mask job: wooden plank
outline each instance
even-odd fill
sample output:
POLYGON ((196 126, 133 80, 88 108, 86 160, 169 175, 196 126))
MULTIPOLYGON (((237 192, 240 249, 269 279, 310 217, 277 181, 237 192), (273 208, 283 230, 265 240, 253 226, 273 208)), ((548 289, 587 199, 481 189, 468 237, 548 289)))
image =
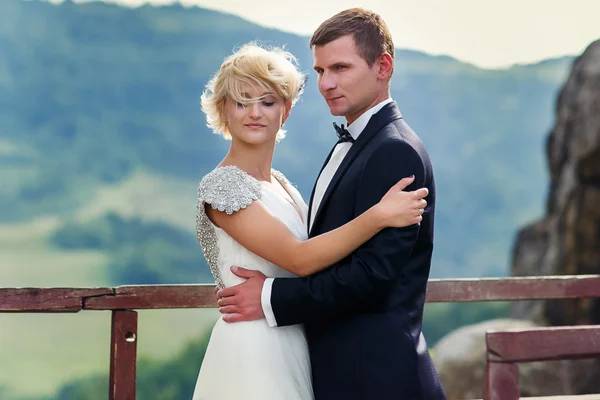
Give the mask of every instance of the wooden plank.
POLYGON ((600 275, 569 275, 567 276, 516 277, 506 278, 458 279, 454 280, 448 279, 433 279, 428 282, 426 302, 458 302, 481 301, 504 301, 550 299, 573 298, 600 297, 600 275))
MULTIPOLYGON (((0 312, 76 312, 82 309, 119 309, 192 308, 215 307, 214 285, 159 285, 125 286, 114 289, 108 288, 14 288, 0 289, 0 312)), ((438 280, 431 280, 428 285, 426 302, 505 301, 568 298, 600 297, 600 275, 582 275, 580 276, 555 276, 533 277, 438 280)))
POLYGON ((525 329, 514 329, 503 331, 490 331, 486 333, 487 356, 488 360, 510 362, 522 362, 569 359, 600 357, 600 326, 582 325, 581 326, 555 327, 545 327, 525 329))
POLYGON ((136 392, 136 367, 137 333, 137 312, 128 310, 114 310, 112 314, 111 337, 110 361, 109 382, 109 400, 135 400, 136 392))
POLYGON ((79 312, 82 308, 82 299, 85 297, 105 295, 112 293, 112 289, 108 288, 0 288, 0 312, 79 312))
POLYGON ((507 363, 499 363, 488 360, 486 365, 483 398, 485 400, 519 400, 520 395, 519 386, 519 373, 517 364, 507 363))
POLYGON ((85 300, 83 309, 98 310, 121 309, 157 309, 180 308, 199 308, 216 307, 215 285, 143 285, 141 286, 124 286, 115 288, 112 295, 95 297, 85 300))

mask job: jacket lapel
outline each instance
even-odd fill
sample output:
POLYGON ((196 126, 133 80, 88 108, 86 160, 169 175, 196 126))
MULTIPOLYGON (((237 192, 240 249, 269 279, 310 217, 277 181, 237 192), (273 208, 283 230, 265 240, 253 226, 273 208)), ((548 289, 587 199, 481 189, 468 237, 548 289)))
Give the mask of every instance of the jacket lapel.
MULTIPOLYGON (((403 118, 395 103, 395 101, 385 105, 382 109, 372 116, 366 126, 352 146, 335 173, 324 194, 318 209, 314 217, 314 222, 312 222, 312 229, 309 228, 309 237, 310 237, 319 218, 323 212, 331 195, 349 167, 360 152, 381 128, 393 121, 403 118)), ((310 202, 310 206, 312 209, 312 204, 314 192, 314 187, 310 202)), ((331 151, 328 158, 321 170, 321 172, 331 156, 331 151)))

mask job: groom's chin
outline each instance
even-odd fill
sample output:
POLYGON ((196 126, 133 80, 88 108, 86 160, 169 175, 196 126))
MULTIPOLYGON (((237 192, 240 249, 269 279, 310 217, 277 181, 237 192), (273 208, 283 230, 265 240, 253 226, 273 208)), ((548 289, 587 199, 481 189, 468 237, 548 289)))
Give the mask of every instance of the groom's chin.
POLYGON ((334 116, 344 116, 345 114, 345 110, 340 109, 342 108, 334 107, 330 107, 330 114, 334 116))

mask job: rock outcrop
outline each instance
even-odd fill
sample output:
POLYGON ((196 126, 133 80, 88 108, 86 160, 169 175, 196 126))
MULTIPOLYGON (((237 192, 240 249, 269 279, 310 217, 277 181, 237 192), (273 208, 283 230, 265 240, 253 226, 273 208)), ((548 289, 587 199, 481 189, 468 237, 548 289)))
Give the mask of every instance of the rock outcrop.
MULTIPOLYGON (((515 242, 511 274, 515 276, 589 274, 600 274, 600 41, 596 41, 574 62, 571 73, 558 98, 555 125, 546 144, 550 175, 550 188, 545 217, 519 231, 515 242)), ((449 400, 472 398, 481 398, 485 364, 485 331, 534 326, 592 324, 600 324, 600 301, 596 299, 571 300, 515 303, 512 309, 512 319, 494 320, 462 328, 443 338, 434 348, 434 361, 449 400)), ((600 393, 600 361, 581 360, 520 364, 521 396, 534 396, 600 393)), ((525 192, 523 202, 527 201, 525 192)))
MULTIPOLYGON (((575 61, 570 75, 558 98, 555 125, 546 144, 550 175, 550 187, 546 215, 539 221, 525 228, 519 233, 514 247, 512 275, 518 276, 537 275, 600 274, 600 41, 596 41, 575 61)), ((530 319, 543 325, 600 324, 600 302, 596 299, 569 300, 519 303, 513 307, 512 316, 521 319, 530 319)), ((581 379, 583 374, 571 373, 580 378, 573 384, 575 393, 600 392, 600 379, 581 379)), ((599 367, 596 376, 600 376, 599 367)))

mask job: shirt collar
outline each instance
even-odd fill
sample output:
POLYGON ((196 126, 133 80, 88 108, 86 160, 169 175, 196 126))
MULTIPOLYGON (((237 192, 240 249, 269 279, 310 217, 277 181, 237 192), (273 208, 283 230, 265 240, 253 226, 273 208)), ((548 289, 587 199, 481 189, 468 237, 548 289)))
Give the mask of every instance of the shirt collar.
POLYGON ((371 117, 383 108, 387 104, 393 101, 391 97, 377 104, 360 115, 356 120, 346 127, 352 137, 356 140, 362 132, 368 123, 371 117))

